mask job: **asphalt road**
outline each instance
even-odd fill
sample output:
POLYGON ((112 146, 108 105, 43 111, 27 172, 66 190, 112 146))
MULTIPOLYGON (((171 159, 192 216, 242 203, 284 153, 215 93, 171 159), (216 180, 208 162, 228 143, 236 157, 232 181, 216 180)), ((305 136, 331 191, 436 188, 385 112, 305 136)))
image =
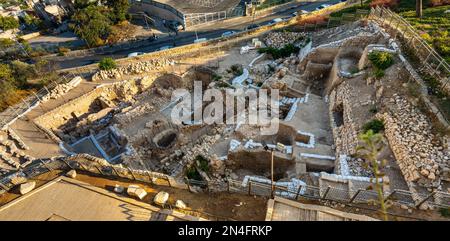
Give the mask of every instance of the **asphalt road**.
POLYGON ((147 46, 142 46, 125 50, 120 50, 110 54, 101 54, 70 58, 72 59, 59 60, 56 58, 53 62, 58 69, 64 69, 82 66, 98 62, 105 57, 111 57, 115 59, 127 57, 129 53, 138 52, 148 53, 153 52, 165 46, 180 46, 193 43, 197 37, 210 39, 220 37, 224 32, 231 31, 243 31, 250 24, 266 25, 272 20, 276 18, 283 18, 292 17, 292 14, 300 10, 313 11, 320 5, 325 3, 330 4, 340 3, 340 0, 329 0, 331 1, 304 3, 298 6, 285 9, 267 16, 260 17, 256 16, 253 20, 253 17, 246 17, 238 18, 223 22, 212 23, 206 26, 199 27, 196 32, 191 30, 181 32, 176 35, 168 36, 149 43, 147 46))

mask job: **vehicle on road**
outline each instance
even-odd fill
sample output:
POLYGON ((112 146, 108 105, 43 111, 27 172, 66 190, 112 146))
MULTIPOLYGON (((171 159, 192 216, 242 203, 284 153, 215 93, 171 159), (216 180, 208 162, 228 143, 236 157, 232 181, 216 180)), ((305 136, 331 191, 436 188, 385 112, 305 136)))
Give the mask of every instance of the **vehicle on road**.
POLYGON ((328 7, 332 5, 329 4, 323 4, 321 5, 314 10, 320 10, 328 7))
POLYGON ((130 58, 128 57, 134 57, 145 54, 146 53, 140 52, 133 52, 127 55, 129 56, 126 57, 130 58))
POLYGON ((166 20, 165 22, 164 20, 164 25, 168 28, 176 32, 184 30, 184 26, 179 22, 175 20, 166 20))
POLYGON ((281 18, 277 18, 273 19, 273 20, 269 22, 269 25, 278 23, 283 21, 283 19, 281 18))
POLYGON ((227 31, 225 32, 220 36, 225 37, 226 37, 236 34, 236 31, 227 31))
POLYGON ((194 43, 198 43, 207 41, 207 38, 201 38, 194 40, 194 43))
POLYGON ((173 47, 171 46, 164 46, 160 48, 156 51, 158 51, 167 50, 173 47))
POLYGON ((246 30, 250 30, 255 29, 259 27, 261 27, 257 24, 252 24, 248 26, 247 25, 246 30))

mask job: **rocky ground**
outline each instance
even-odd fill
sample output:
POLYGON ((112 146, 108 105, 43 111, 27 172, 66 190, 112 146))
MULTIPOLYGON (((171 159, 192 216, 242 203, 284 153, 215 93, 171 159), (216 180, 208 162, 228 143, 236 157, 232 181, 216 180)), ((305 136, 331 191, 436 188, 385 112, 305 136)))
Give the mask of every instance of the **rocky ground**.
POLYGON ((291 32, 271 32, 264 37, 264 41, 268 47, 281 48, 289 44, 293 44, 299 41, 304 39, 307 35, 305 33, 291 32))

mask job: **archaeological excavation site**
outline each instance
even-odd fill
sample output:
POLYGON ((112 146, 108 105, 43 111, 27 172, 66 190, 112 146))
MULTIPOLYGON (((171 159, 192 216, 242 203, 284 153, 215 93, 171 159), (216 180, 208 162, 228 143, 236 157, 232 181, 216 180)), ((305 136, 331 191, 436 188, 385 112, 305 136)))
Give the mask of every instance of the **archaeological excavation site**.
MULTIPOLYGON (((102 177, 150 185, 187 192, 195 201, 195 196, 231 194, 237 200, 262 198, 256 203, 271 215, 268 220, 298 219, 282 211, 301 208, 278 201, 286 199, 328 207, 377 219, 384 219, 376 210, 378 197, 374 185, 381 186, 385 201, 391 203, 390 214, 401 220, 413 216, 429 219, 439 215, 439 210, 450 207, 450 167, 449 126, 427 104, 421 95, 421 78, 405 53, 404 40, 397 31, 369 16, 342 26, 309 32, 287 23, 271 28, 254 30, 228 38, 174 48, 126 59, 116 69, 91 71, 57 88, 22 115, 4 127, 0 133, 0 194, 36 192, 41 183, 32 179, 37 176, 57 172, 63 175, 69 171, 74 179, 78 179, 74 172, 85 179, 102 177), (276 110, 271 115, 278 128, 275 133, 265 134, 262 130, 268 125, 235 121, 241 117, 248 117, 252 111, 264 111, 246 100, 249 89, 259 93, 264 89, 270 98, 277 92, 277 98, 265 112, 276 110), (212 103, 218 103, 227 111, 214 110, 214 117, 224 121, 220 123, 207 123, 193 114, 197 111, 205 113, 212 103), (189 101, 188 118, 178 122, 173 117, 174 110, 185 100, 189 101), (197 88, 227 97, 195 100, 194 93, 197 88), (236 112, 235 102, 229 110, 226 102, 234 98, 245 107, 243 112, 236 112), (185 90, 183 97, 173 95, 178 90, 185 90), (419 91, 410 91, 414 85, 419 91), (234 95, 224 95, 230 90, 234 95)), ((187 199, 172 205, 180 212, 191 205, 187 199)), ((0 219, 7 218, 7 210, 0 209, 0 219)), ((131 196, 141 199, 141 194, 135 191, 131 196)), ((176 197, 178 191, 170 191, 176 197)), ((248 201, 239 201, 244 206, 248 201)))

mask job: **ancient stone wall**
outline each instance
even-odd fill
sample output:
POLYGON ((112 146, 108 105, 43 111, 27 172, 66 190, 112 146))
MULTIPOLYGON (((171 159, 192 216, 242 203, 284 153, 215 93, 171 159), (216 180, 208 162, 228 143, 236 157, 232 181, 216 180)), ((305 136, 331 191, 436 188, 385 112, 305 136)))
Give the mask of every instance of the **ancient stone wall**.
POLYGON ((419 111, 406 99, 395 94, 390 100, 395 106, 387 112, 382 114, 377 114, 377 117, 385 121, 385 135, 395 156, 401 171, 410 187, 415 183, 430 190, 441 189, 441 176, 449 177, 449 162, 450 156, 447 150, 444 149, 438 139, 432 133, 428 118, 419 111))

